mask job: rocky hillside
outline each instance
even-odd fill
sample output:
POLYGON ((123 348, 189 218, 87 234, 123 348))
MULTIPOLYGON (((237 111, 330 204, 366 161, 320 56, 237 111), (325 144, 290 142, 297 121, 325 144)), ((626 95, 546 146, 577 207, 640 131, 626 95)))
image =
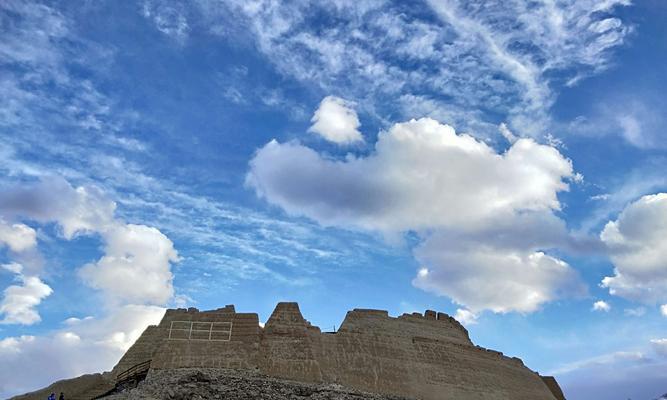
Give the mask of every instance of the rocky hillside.
POLYGON ((138 384, 136 388, 128 388, 112 395, 106 396, 104 400, 154 399, 177 400, 215 399, 236 400, 259 399, 272 400, 284 400, 305 399, 318 400, 409 400, 404 398, 392 396, 385 396, 346 389, 339 385, 323 385, 309 384, 277 379, 264 376, 247 371, 197 368, 186 368, 170 370, 152 370, 146 379, 138 384))

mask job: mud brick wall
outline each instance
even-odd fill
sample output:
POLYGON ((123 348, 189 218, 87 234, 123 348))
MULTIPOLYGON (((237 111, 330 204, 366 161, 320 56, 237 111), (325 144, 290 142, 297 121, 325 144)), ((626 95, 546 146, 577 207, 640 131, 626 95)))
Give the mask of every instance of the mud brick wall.
POLYGON ((433 400, 449 399, 518 400, 546 400, 563 399, 555 379, 543 378, 523 365, 520 359, 506 357, 502 353, 475 346, 471 341, 465 328, 457 321, 446 314, 428 310, 424 314, 416 313, 390 317, 386 311, 359 309, 349 311, 337 333, 323 333, 303 317, 297 303, 279 303, 262 330, 256 313, 236 313, 233 305, 210 311, 199 311, 193 308, 188 309, 168 310, 159 325, 149 327, 113 370, 117 373, 149 358, 153 369, 167 369, 189 367, 218 367, 259 371, 265 375, 315 383, 335 383, 361 390, 433 400))

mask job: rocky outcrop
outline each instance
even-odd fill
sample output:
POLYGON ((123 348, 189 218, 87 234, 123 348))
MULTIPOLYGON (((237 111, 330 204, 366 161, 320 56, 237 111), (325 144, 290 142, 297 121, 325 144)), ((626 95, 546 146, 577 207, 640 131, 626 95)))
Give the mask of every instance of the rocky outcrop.
POLYGON ((392 317, 382 310, 356 309, 348 312, 338 332, 324 333, 304 319, 296 303, 279 303, 264 327, 260 327, 257 313, 237 313, 232 305, 217 310, 201 311, 193 308, 168 310, 159 325, 148 327, 111 372, 111 376, 118 379, 129 368, 140 363, 150 362, 150 376, 159 372, 187 368, 205 368, 255 372, 265 376, 315 384, 335 384, 359 391, 429 400, 455 399, 514 400, 562 400, 563 396, 555 379, 540 376, 526 367, 520 359, 505 356, 499 352, 476 346, 472 343, 465 328, 448 314, 427 310, 424 314, 416 313, 392 317))
POLYGON ((237 400, 259 399, 270 400, 291 400, 295 399, 310 400, 409 400, 394 396, 387 396, 347 389, 339 385, 331 384, 311 384, 268 377, 251 371, 218 369, 187 368, 172 370, 153 370, 146 379, 135 388, 105 397, 104 400, 158 400, 191 400, 214 399, 237 400))

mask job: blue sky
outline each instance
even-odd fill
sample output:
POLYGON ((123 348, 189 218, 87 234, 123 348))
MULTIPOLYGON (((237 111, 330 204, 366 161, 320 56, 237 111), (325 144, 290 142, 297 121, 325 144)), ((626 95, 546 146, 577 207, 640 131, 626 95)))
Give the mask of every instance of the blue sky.
POLYGON ((239 311, 257 311, 265 321, 278 300, 298 300, 306 317, 324 329, 340 324, 347 310, 356 307, 388 309, 392 315, 427 309, 443 310, 463 321, 476 343, 522 358, 534 370, 557 377, 569 399, 651 399, 667 391, 667 198, 666 108, 667 6, 661 0, 425 2, 344 1, 321 2, 205 1, 2 2, 0 10, 0 198, 0 397, 39 388, 57 379, 110 369, 146 325, 158 321, 165 307, 190 306, 206 309, 234 303, 239 311))

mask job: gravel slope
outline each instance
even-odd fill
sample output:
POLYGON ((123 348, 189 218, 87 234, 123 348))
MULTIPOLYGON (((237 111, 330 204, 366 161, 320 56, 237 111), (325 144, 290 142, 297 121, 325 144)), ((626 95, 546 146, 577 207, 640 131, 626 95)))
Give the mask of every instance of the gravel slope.
POLYGON ((118 393, 104 397, 105 400, 148 399, 188 400, 211 399, 245 400, 250 399, 281 400, 359 400, 363 399, 376 400, 409 400, 401 397, 381 395, 361 392, 344 388, 339 385, 325 385, 309 384, 272 378, 246 371, 196 368, 169 370, 152 370, 144 381, 140 382, 137 387, 126 389, 118 393))

